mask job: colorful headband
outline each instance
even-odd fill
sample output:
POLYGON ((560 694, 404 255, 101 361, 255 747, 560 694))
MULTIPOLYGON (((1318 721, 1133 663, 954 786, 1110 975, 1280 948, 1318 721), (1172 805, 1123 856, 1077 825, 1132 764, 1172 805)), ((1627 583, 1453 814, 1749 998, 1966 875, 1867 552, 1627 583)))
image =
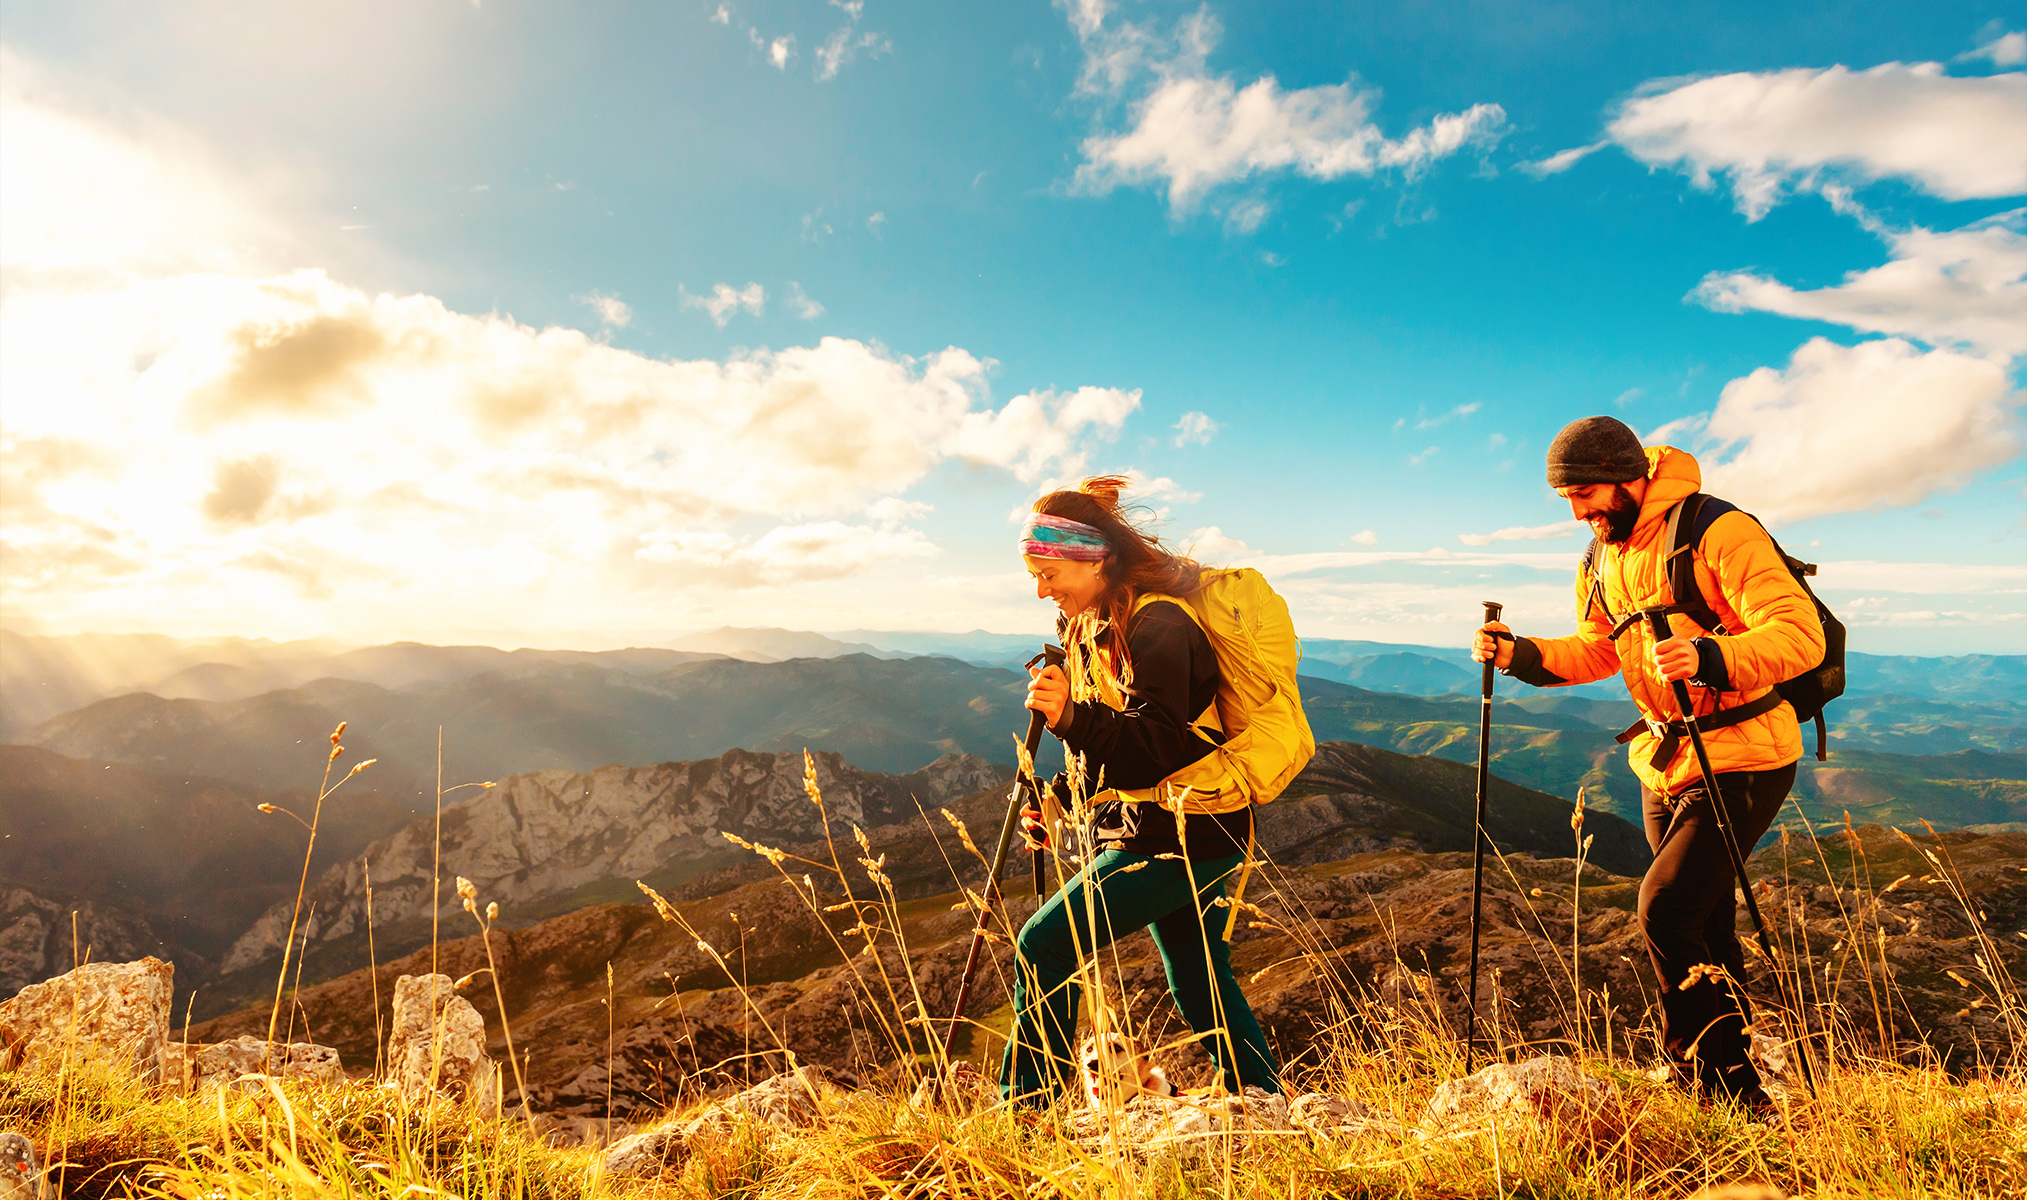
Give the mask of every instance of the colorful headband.
POLYGON ((1021 532, 1019 542, 1020 553, 1028 557, 1051 558, 1091 562, 1102 561, 1111 551, 1099 528, 1065 518, 1038 513, 1030 515, 1021 532))

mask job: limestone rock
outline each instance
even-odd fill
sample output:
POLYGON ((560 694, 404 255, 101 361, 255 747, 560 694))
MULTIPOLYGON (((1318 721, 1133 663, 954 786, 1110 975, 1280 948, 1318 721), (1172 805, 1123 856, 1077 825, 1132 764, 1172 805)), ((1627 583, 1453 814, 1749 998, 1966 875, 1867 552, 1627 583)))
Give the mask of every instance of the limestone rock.
POLYGON ((229 1041, 197 1047, 173 1042, 168 1048, 170 1069, 167 1077, 193 1089, 214 1086, 247 1075, 265 1072, 286 1080, 326 1085, 340 1083, 345 1079, 338 1051, 330 1047, 302 1042, 275 1045, 271 1060, 264 1039, 244 1035, 229 1041), (179 1061, 186 1064, 187 1074, 178 1074, 179 1061))
POLYGON ((9 1132, 0 1135, 0 1200, 45 1200, 53 1194, 33 1143, 21 1133, 9 1132))
POLYGON ((1289 1102, 1288 1117, 1293 1124, 1319 1137, 1328 1138, 1362 1132, 1378 1122, 1370 1107, 1355 1098, 1324 1093, 1306 1093, 1289 1102))
POLYGON ((1516 1064, 1494 1063, 1465 1078, 1441 1084, 1424 1111, 1425 1126, 1503 1116, 1531 1117, 1554 1123, 1593 1117, 1618 1101, 1618 1091, 1613 1085, 1586 1075, 1567 1057, 1542 1055, 1516 1064))
POLYGON ((402 976, 396 981, 387 1057, 390 1078, 406 1101, 417 1104, 434 1092, 482 1108, 493 1107, 500 1098, 498 1070, 487 1052, 484 1022, 474 1007, 456 993, 453 979, 440 975, 402 976))
POLYGON ((780 1130, 810 1127, 850 1092, 849 1076, 817 1066, 806 1066, 772 1077, 737 1094, 712 1103, 692 1117, 615 1141, 605 1156, 605 1170, 618 1174, 655 1175, 681 1164, 691 1146, 698 1138, 726 1136, 745 1122, 780 1130))
POLYGON ((173 965, 148 956, 134 962, 89 964, 46 982, 28 986, 0 1006, 0 1064, 24 1068, 57 1068, 68 1056, 93 1055, 128 1066, 143 1080, 162 1080, 165 1067, 164 1048, 169 1039, 173 965))
POLYGON ((1218 1139, 1284 1135, 1295 1130, 1286 1097, 1248 1084, 1241 1095, 1223 1094, 1172 1097, 1140 1096, 1114 1111, 1086 1109, 1073 1115, 1069 1124, 1076 1136, 1088 1144, 1114 1143, 1137 1152, 1164 1148, 1203 1149, 1218 1139))

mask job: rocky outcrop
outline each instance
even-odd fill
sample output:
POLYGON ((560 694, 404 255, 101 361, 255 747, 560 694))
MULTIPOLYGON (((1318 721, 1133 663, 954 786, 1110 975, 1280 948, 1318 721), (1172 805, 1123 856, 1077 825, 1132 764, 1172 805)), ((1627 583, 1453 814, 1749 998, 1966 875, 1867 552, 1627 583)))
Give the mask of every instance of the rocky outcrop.
POLYGON ((0 1067, 53 1070, 85 1056, 130 1068, 140 1080, 157 1081, 164 1077, 174 968, 170 964, 152 957, 132 962, 88 964, 55 979, 27 987, 0 1006, 0 1067))
POLYGON ((692 1143, 705 1138, 724 1139, 745 1125, 768 1131, 793 1129, 814 1126, 852 1090, 852 1082, 818 1066, 807 1066, 771 1077, 735 1095, 707 1105, 701 1112, 663 1127, 616 1140, 604 1155, 604 1169, 615 1174, 654 1176, 681 1165, 692 1143))
POLYGON ((1080 1141, 1096 1146, 1113 1146, 1135 1154, 1174 1149, 1186 1152, 1208 1152, 1216 1143, 1286 1135, 1299 1127, 1291 1120, 1288 1097, 1248 1085, 1241 1095, 1219 1094, 1203 1096, 1140 1096, 1116 1110, 1083 1109, 1070 1116, 1070 1128, 1080 1141))
POLYGON ((500 1073, 487 1052, 484 1021, 470 1003, 456 994, 454 981, 446 975, 402 976, 395 983, 392 1026, 387 1051, 389 1079, 409 1103, 421 1103, 435 1094, 482 1109, 494 1106, 500 1098, 500 1073))
POLYGON ((244 1035, 222 1043, 195 1046, 173 1042, 167 1047, 168 1079, 187 1089, 202 1089, 223 1085, 248 1075, 264 1074, 287 1080, 322 1085, 338 1084, 346 1078, 337 1049, 310 1043, 269 1044, 261 1038, 244 1035))
POLYGON ((144 916, 87 900, 68 900, 27 888, 15 887, 0 891, 0 996, 11 995, 32 983, 54 977, 74 961, 129 962, 160 949, 162 942, 144 916), (77 915, 74 933, 71 914, 77 915))
POLYGON ((1516 1064, 1494 1063, 1467 1077, 1443 1082, 1425 1108, 1424 1125, 1435 1127, 1484 1119, 1518 1116, 1534 1118, 1554 1127, 1576 1127, 1621 1100, 1614 1085, 1584 1074, 1571 1059, 1559 1056, 1537 1056, 1516 1064))
MULTIPOLYGON (((601 886, 630 886, 632 879, 690 875, 750 856, 725 839, 726 832, 774 847, 822 840, 821 814, 805 793, 802 755, 733 751, 715 759, 638 768, 608 767, 591 772, 543 771, 510 778, 443 816, 441 878, 468 877, 512 918, 536 904, 555 904, 601 886)), ((852 768, 833 752, 815 755, 819 783, 836 833, 920 819, 917 803, 929 811, 1007 780, 1008 770, 971 755, 946 755, 914 774, 889 775, 852 768)), ((424 819, 368 848, 376 928, 430 920, 434 819, 424 819)), ((366 868, 356 858, 328 871, 311 891, 317 916, 308 933, 312 946, 363 930, 366 868)), ((278 952, 294 906, 278 903, 235 942, 222 968, 229 972, 251 966, 278 952)), ((443 923, 454 927, 462 918, 457 897, 447 884, 436 898, 443 923)))

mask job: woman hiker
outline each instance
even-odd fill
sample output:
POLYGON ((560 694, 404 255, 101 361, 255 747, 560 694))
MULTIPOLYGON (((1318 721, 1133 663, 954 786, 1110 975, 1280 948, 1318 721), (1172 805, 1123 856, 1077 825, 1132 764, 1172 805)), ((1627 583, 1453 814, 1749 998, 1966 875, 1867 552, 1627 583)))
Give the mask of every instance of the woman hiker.
MULTIPOLYGON (((1178 604, 1163 599, 1135 608, 1142 595, 1187 596, 1197 588, 1201 567, 1130 524, 1119 503, 1125 478, 1098 477, 1039 499, 1020 536, 1020 552, 1041 598, 1055 602, 1066 646, 1078 623, 1099 623, 1094 646, 1113 678, 1128 682, 1120 709, 1096 700, 1072 702, 1069 676, 1058 666, 1033 671, 1025 707, 1041 713, 1068 751, 1085 757, 1084 779, 1101 780, 1106 790, 1092 797, 1095 853, 1088 865, 1043 904, 1018 935, 1014 1027, 1002 1067, 1002 1095, 1037 1108, 1074 1089, 1073 1042, 1079 1011, 1078 958, 1144 926, 1151 928, 1177 1009, 1213 1052, 1229 1092, 1248 1084, 1279 1093, 1279 1066, 1231 969, 1221 898, 1250 850, 1251 811, 1182 817, 1156 804, 1122 799, 1113 789, 1148 789, 1214 751, 1192 725, 1216 701, 1220 665, 1204 632, 1178 604)), ((1042 814, 1029 809, 1022 823, 1031 848, 1046 838, 1042 814)))

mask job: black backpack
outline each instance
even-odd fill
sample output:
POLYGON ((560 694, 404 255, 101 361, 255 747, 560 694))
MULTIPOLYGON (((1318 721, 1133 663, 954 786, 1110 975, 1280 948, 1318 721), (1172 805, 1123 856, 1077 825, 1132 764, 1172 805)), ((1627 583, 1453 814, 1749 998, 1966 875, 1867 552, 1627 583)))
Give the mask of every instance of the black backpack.
MULTIPOLYGON (((1792 706, 1800 723, 1815 722, 1817 736, 1817 760, 1827 760, 1827 730, 1822 709, 1843 694, 1846 685, 1845 666, 1846 629, 1806 582, 1818 572, 1817 566, 1789 555, 1769 536, 1790 572, 1814 605, 1824 631, 1825 653, 1822 662, 1775 686, 1773 692, 1792 706)), ((1715 520, 1727 513, 1739 510, 1730 502, 1698 492, 1682 500, 1668 515, 1668 579, 1674 602, 1667 611, 1683 613, 1712 634, 1721 635, 1727 631, 1697 586, 1692 553, 1715 520)), ((1593 571, 1599 543, 1593 538, 1583 557, 1579 571, 1590 581, 1590 603, 1604 609, 1614 621, 1593 571)), ((1698 721, 1705 728, 1720 727, 1707 718, 1698 721)))

